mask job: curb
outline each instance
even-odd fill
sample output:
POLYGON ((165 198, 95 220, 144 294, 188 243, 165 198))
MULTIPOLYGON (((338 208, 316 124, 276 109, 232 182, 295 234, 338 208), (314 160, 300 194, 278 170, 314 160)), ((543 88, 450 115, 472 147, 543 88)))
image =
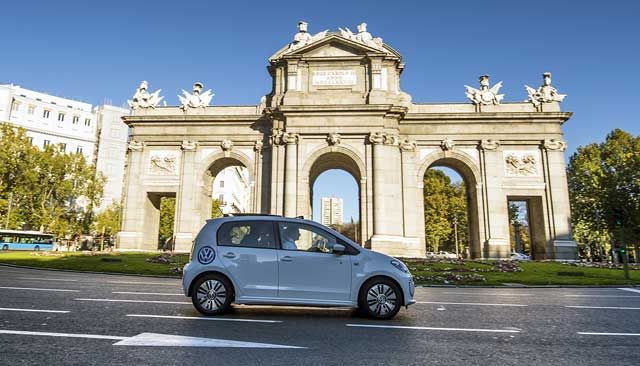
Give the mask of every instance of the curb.
MULTIPOLYGON (((627 288, 633 288, 640 287, 640 285, 628 285, 624 284, 620 285, 516 285, 518 286, 510 285, 435 285, 416 285, 416 287, 427 288, 499 288, 503 289, 542 288, 618 288, 622 287, 627 288)), ((110 272, 84 271, 64 269, 47 268, 15 265, 4 263, 0 263, 1 266, 24 269, 51 271, 78 273, 84 273, 121 276, 174 279, 181 279, 181 277, 174 276, 152 275, 117 273, 110 272)))
POLYGON ((183 278, 180 276, 151 275, 140 274, 122 273, 107 272, 89 271, 74 270, 66 269, 48 268, 38 267, 24 266, 5 263, 0 263, 0 266, 10 267, 14 268, 25 269, 63 272, 78 273, 101 274, 105 275, 122 276, 138 277, 155 278, 178 279, 183 278))

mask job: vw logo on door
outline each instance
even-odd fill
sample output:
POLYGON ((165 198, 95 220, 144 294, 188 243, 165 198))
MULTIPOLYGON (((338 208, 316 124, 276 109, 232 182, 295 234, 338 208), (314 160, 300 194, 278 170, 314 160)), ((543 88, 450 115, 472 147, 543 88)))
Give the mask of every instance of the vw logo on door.
POLYGON ((215 258, 215 252, 212 247, 208 246, 204 246, 199 250, 198 255, 198 261, 203 264, 210 264, 215 258))

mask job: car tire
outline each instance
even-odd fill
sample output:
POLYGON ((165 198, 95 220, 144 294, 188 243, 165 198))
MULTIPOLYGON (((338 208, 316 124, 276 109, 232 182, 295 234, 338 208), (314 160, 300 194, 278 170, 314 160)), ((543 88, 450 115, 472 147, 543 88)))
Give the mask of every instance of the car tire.
POLYGON ((231 283, 223 276, 216 274, 208 274, 197 279, 193 286, 192 295, 192 303, 199 312, 205 315, 217 315, 222 314, 230 310, 234 293, 231 283))
POLYGON ((8 251, 9 250, 9 246, 6 244, 2 246, 2 250, 4 251, 8 251))
POLYGON ((38 245, 37 244, 34 248, 35 251, 40 251, 40 246, 38 245))
POLYGON ((399 311, 403 303, 403 295, 401 290, 397 284, 388 278, 378 277, 365 282, 361 288, 358 298, 358 306, 361 314, 374 319, 384 320, 393 318, 399 311))

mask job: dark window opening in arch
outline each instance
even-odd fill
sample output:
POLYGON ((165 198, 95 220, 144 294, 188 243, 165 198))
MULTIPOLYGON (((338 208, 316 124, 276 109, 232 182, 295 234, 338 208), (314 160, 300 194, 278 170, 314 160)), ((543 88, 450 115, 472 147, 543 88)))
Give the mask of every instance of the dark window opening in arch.
POLYGON ((354 176, 342 169, 330 169, 320 173, 312 184, 312 197, 313 220, 322 224, 333 228, 337 231, 357 242, 361 242, 360 205, 360 196, 359 187, 354 176))

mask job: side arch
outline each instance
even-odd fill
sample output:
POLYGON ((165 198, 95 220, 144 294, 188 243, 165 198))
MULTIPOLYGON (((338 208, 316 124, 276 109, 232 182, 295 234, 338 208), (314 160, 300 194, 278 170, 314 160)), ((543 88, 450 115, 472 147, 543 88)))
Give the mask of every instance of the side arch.
MULTIPOLYGON (((450 168, 459 173, 465 183, 467 198, 467 210, 469 230, 469 240, 470 254, 471 258, 478 258, 482 257, 482 251, 483 241, 485 237, 484 218, 483 182, 480 168, 471 156, 463 152, 457 151, 439 151, 427 155, 420 163, 416 178, 419 183, 419 187, 424 191, 423 182, 424 176, 429 168, 441 166, 450 168)), ((423 218, 419 221, 422 225, 422 232, 425 232, 426 223, 424 217, 424 200, 420 200, 420 206, 423 218)))

